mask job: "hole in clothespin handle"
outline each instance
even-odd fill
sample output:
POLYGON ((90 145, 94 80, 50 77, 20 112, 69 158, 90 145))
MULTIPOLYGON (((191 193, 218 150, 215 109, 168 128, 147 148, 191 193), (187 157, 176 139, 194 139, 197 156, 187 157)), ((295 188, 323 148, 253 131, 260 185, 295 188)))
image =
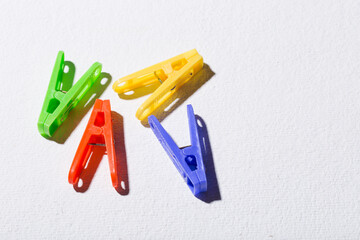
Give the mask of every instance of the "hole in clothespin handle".
POLYGON ((77 184, 77 185, 80 189, 83 185, 83 181, 80 177, 77 184))
POLYGON ((120 83, 119 82, 118 87, 120 87, 126 84, 126 81, 124 81, 120 83))
POLYGON ((176 98, 173 102, 168 105, 164 110, 166 112, 170 110, 171 108, 172 110, 172 108, 180 99, 181 98, 176 98))
POLYGON ((135 93, 135 91, 133 90, 131 90, 123 93, 126 95, 131 95, 135 93))
POLYGON ((199 127, 203 127, 201 122, 198 118, 197 120, 197 123, 199 127))
POLYGON ((123 190, 126 190, 126 186, 124 181, 121 181, 121 186, 123 190))
POLYGON ((104 78, 100 81, 101 85, 104 85, 108 82, 109 78, 105 78, 107 77, 104 78))

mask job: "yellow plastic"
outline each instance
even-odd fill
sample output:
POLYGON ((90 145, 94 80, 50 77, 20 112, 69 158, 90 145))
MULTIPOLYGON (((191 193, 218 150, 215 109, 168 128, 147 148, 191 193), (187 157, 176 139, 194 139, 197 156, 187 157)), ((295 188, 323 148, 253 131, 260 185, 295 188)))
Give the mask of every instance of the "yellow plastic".
POLYGON ((149 67, 120 79, 113 84, 114 91, 120 94, 128 92, 141 87, 146 87, 160 81, 161 84, 153 93, 139 108, 136 113, 136 117, 141 121, 145 119, 150 115, 176 92, 181 86, 187 82, 198 72, 203 68, 203 57, 194 49, 172 58, 149 67))

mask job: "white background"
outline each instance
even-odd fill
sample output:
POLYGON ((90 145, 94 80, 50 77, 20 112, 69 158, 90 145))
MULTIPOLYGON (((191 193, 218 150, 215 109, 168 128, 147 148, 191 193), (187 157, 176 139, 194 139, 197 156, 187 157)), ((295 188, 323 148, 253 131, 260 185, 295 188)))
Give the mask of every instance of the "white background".
POLYGON ((2 1, 0 5, 1 140, 0 191, 0 239, 360 239, 360 234, 360 19, 360 5, 358 1, 195 1, 96 1, 2 1), (66 60, 72 61, 76 67, 75 81, 96 61, 103 63, 103 70, 112 76, 111 82, 103 93, 100 99, 110 99, 113 110, 123 117, 124 136, 128 177, 128 194, 120 195, 111 185, 107 156, 103 157, 88 188, 84 193, 78 192, 67 182, 68 171, 90 115, 91 109, 81 116, 75 112, 69 115, 68 121, 68 137, 59 143, 41 137, 37 129, 37 122, 58 50, 64 50, 66 60), (186 90, 189 96, 163 120, 162 124, 180 146, 189 145, 186 105, 192 103, 195 112, 206 122, 221 201, 213 191, 208 196, 216 201, 203 201, 193 196, 150 129, 143 126, 135 117, 136 110, 147 97, 124 101, 110 88, 113 82, 122 77, 194 48, 198 49, 209 69, 199 86, 194 85, 186 90))

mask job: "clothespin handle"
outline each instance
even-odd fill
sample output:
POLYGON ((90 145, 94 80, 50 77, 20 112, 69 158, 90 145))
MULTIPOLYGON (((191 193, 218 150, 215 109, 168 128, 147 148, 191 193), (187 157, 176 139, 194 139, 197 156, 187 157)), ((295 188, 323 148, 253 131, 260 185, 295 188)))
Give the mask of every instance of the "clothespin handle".
POLYGON ((179 163, 178 159, 179 157, 177 156, 181 155, 179 147, 177 145, 171 137, 163 127, 155 116, 152 115, 148 117, 148 121, 150 126, 157 138, 176 167, 181 175, 182 175, 184 179, 186 176, 185 171, 181 166, 179 163))

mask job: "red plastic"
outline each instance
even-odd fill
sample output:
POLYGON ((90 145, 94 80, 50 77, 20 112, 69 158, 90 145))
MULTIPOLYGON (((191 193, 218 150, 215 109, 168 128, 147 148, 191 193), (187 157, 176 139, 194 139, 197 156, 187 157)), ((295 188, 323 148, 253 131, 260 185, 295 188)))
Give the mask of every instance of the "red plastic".
POLYGON ((116 188, 118 187, 118 178, 116 166, 117 166, 116 152, 115 152, 113 132, 111 116, 111 109, 109 100, 104 100, 96 99, 90 118, 80 143, 71 166, 69 173, 68 180, 70 184, 77 184, 79 180, 80 175, 86 164, 95 145, 105 146, 108 157, 111 177, 113 187, 116 188))

